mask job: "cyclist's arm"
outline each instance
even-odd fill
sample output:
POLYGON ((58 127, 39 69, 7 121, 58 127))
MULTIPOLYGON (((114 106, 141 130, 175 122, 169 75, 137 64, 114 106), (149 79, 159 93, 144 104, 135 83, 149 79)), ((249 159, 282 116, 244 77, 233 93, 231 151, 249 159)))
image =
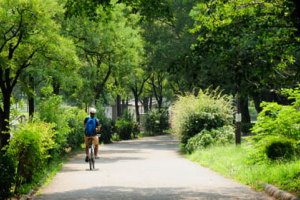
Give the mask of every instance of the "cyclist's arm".
POLYGON ((96 130, 98 133, 101 129, 101 128, 98 118, 96 121, 96 130))
POLYGON ((86 123, 88 119, 89 118, 85 118, 84 123, 84 127, 86 127, 86 123))

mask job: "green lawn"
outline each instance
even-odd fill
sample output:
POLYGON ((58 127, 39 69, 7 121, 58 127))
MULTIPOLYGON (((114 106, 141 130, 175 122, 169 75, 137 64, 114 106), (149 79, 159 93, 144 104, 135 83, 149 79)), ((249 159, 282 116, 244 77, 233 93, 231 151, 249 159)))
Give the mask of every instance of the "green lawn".
POLYGON ((257 164, 251 164, 247 162, 248 154, 247 147, 245 144, 237 148, 235 145, 223 146, 213 147, 203 150, 198 151, 190 155, 187 155, 188 158, 199 163, 203 166, 210 168, 224 175, 261 190, 260 182, 262 182, 275 185, 281 189, 291 192, 299 196, 300 194, 300 160, 287 162, 269 162, 257 164))

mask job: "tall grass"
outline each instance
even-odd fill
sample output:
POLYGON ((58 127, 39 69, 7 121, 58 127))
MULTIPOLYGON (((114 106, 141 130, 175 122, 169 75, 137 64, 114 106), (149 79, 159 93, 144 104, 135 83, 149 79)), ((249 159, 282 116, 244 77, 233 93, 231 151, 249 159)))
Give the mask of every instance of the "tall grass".
POLYGON ((263 163, 255 164, 251 164, 247 161, 248 157, 247 145, 243 144, 242 146, 238 147, 234 145, 222 146, 217 146, 197 151, 190 155, 188 155, 188 158, 216 171, 224 175, 261 190, 261 186, 260 182, 262 182, 275 185, 281 189, 289 191, 296 194, 296 195, 300 195, 300 161, 296 160, 287 162, 279 161, 275 162, 267 161, 263 163))

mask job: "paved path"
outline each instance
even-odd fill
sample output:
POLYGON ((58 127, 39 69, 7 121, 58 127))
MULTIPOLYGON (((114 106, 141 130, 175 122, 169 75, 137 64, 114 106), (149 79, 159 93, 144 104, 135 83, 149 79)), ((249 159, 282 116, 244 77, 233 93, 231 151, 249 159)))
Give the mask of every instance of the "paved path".
POLYGON ((50 184, 41 190, 40 194, 33 199, 38 200, 61 200, 68 199, 91 200, 128 200, 150 200, 205 199, 209 200, 218 199, 238 199, 242 200, 267 199, 271 199, 261 193, 223 177, 208 169, 200 166, 181 157, 178 152, 178 142, 171 136, 165 136, 151 137, 137 140, 127 141, 106 145, 100 147, 101 157, 97 162, 95 171, 88 171, 88 164, 83 161, 85 156, 84 154, 76 155, 71 161, 64 165, 62 171, 58 173, 50 184))

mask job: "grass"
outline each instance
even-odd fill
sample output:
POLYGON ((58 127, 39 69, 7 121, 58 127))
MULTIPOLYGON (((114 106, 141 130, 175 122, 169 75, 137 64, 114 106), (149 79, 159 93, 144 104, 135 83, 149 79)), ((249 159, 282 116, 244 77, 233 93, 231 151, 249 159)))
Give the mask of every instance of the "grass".
POLYGON ((187 155, 188 158, 199 163, 204 166, 212 169, 227 177, 232 178, 238 181, 251 186, 257 189, 261 189, 261 185, 260 182, 262 182, 274 185, 283 190, 285 190, 300 196, 300 161, 298 160, 286 162, 271 162, 267 162, 256 164, 250 164, 247 159, 248 159, 248 153, 246 144, 239 147, 232 145, 228 146, 219 146, 197 151, 190 155, 187 155))

